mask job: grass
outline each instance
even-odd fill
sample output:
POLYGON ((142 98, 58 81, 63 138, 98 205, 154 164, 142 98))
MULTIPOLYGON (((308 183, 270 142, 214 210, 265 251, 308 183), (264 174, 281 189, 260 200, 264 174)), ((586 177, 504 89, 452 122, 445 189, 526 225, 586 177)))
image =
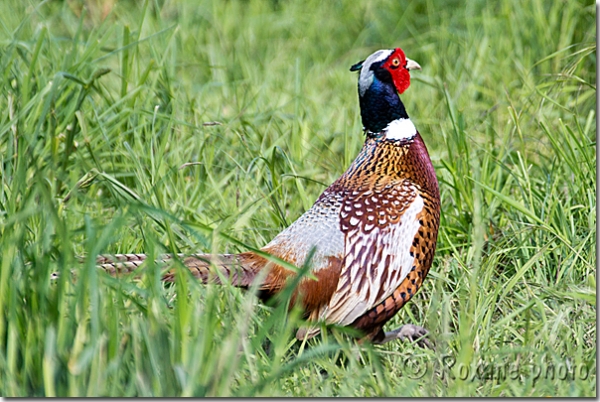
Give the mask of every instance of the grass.
POLYGON ((252 1, 4 1, 0 2, 0 324, 0 395, 15 396, 596 396, 596 7, 592 2, 534 0, 382 2, 252 1), (287 316, 284 307, 262 306, 252 294, 228 287, 205 287, 190 279, 167 287, 159 282, 160 268, 149 263, 138 279, 113 279, 94 267, 96 253, 237 252, 260 247, 304 212, 327 186, 345 170, 363 144, 354 75, 347 69, 376 49, 400 46, 423 67, 402 99, 429 149, 442 190, 442 221, 435 261, 424 287, 388 326, 409 322, 427 326, 438 347, 434 352, 400 342, 377 347, 356 345, 337 330, 302 345, 293 338, 299 315, 287 316), (48 281, 52 272, 62 273, 56 282, 48 281))

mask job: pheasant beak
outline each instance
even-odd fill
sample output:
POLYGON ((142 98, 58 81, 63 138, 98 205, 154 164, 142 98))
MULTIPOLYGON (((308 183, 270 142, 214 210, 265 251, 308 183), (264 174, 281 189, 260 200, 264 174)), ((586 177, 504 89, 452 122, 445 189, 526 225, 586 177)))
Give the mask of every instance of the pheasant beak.
POLYGON ((421 70, 421 66, 416 62, 413 60, 406 58, 407 63, 406 64, 405 68, 410 71, 411 70, 416 70, 414 69, 421 70))

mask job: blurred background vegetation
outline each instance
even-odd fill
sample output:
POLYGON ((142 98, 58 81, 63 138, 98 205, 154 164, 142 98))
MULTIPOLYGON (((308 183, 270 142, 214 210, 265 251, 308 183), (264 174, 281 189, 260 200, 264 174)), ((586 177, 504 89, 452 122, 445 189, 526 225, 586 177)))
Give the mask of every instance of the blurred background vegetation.
POLYGON ((4 396, 513 396, 596 396, 596 5, 590 1, 312 1, 135 1, 131 0, 45 1, 0 1, 0 233, 0 394, 4 396), (437 346, 435 352, 399 342, 379 347, 358 346, 337 330, 302 345, 292 337, 300 319, 281 307, 262 306, 251 293, 227 287, 205 287, 190 279, 166 287, 159 282, 161 267, 149 263, 138 278, 114 279, 95 269, 94 256, 99 253, 234 252, 260 247, 309 208, 321 192, 346 169, 364 142, 358 110, 356 76, 348 68, 379 48, 402 47, 408 56, 422 64, 402 100, 428 146, 442 189, 442 222, 435 262, 423 288, 389 325, 410 322, 428 327, 437 346))

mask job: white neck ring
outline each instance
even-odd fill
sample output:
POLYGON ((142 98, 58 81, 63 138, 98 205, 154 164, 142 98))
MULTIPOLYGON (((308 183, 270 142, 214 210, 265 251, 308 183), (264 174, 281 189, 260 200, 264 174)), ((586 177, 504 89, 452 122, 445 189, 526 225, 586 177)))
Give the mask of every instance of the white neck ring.
POLYGON ((412 138, 417 134, 416 128, 412 122, 409 118, 400 118, 389 123, 387 127, 383 131, 385 139, 394 140, 404 140, 412 138))

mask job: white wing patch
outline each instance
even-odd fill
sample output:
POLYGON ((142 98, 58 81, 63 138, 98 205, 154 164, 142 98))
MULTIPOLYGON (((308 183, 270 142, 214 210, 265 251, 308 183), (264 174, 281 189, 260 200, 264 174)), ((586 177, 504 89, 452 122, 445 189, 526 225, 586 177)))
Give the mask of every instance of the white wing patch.
POLYGON ((414 238, 420 226, 417 216, 422 211, 424 203, 422 197, 417 195, 413 202, 403 213, 399 223, 381 228, 377 227, 366 234, 359 225, 347 232, 345 239, 345 259, 337 289, 327 308, 323 313, 327 322, 342 325, 349 325, 371 308, 383 301, 393 293, 411 271, 414 259, 410 254, 410 249, 414 238))
POLYGON ((327 196, 321 198, 307 211, 292 224, 276 236, 270 243, 263 247, 264 251, 277 250, 278 255, 285 254, 289 257, 288 261, 300 267, 304 264, 312 248, 316 247, 315 253, 311 262, 313 272, 328 267, 328 257, 341 257, 344 252, 344 235, 340 228, 339 218, 342 201, 342 196, 331 191, 327 196))

